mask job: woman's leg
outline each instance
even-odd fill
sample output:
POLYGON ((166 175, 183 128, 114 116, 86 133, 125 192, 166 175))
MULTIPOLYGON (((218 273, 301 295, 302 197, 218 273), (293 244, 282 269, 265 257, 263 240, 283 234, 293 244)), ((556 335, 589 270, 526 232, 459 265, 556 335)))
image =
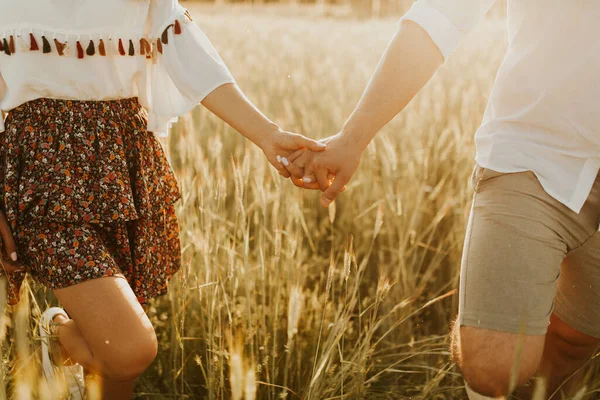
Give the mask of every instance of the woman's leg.
POLYGON ((73 320, 56 319, 61 325, 58 331, 60 343, 69 354, 72 359, 97 376, 102 393, 102 399, 128 399, 132 397, 135 380, 142 374, 155 358, 157 350, 157 339, 152 325, 125 279, 117 277, 106 277, 87 281, 67 288, 55 290, 55 294, 73 320))

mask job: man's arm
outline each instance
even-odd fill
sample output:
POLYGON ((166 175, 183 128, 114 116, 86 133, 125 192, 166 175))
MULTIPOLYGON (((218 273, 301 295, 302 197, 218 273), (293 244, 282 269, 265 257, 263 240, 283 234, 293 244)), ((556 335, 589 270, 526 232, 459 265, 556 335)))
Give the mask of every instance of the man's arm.
POLYGON ((355 109, 343 127, 341 134, 349 140, 364 150, 376 134, 400 112, 404 109, 411 100, 430 79, 443 61, 442 54, 426 32, 418 25, 410 21, 404 21, 400 30, 391 41, 367 87, 355 109))
MULTIPOLYGON (((364 150, 376 134, 396 115, 401 112, 418 92, 429 80, 443 61, 456 47, 462 35, 471 29, 489 8, 494 0, 419 0, 404 19, 399 30, 390 43, 357 106, 340 133, 326 140, 328 147, 324 153, 307 155, 303 182, 296 180, 295 184, 310 188, 315 188, 315 178, 324 192, 322 202, 323 206, 329 206, 352 177, 359 163, 360 158, 364 150), (335 175, 335 181, 330 185, 329 174, 335 175)), ((299 170, 293 166, 288 169, 294 178, 299 170)))
MULTIPOLYGON (((364 150, 379 130, 404 108, 431 77, 443 61, 440 51, 426 32, 418 25, 406 20, 390 43, 357 106, 340 133, 326 140, 328 150, 319 154, 307 154, 303 180, 294 179, 295 185, 313 189, 317 188, 315 181, 324 192, 321 203, 326 207, 330 205, 355 173, 364 150), (336 175, 332 185, 327 175, 336 175)), ((300 169, 292 165, 286 168, 295 177, 300 169)))

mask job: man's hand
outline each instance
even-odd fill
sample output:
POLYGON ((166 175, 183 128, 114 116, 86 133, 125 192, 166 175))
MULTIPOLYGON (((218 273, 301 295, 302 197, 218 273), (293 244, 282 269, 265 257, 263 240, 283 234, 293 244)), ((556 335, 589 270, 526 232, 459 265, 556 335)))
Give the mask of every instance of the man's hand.
POLYGON ((290 155, 286 168, 295 184, 300 187, 311 189, 320 189, 324 191, 321 202, 324 207, 328 207, 346 187, 358 167, 364 148, 349 140, 341 133, 320 141, 327 144, 327 149, 319 153, 308 151, 302 153, 296 152, 290 155))

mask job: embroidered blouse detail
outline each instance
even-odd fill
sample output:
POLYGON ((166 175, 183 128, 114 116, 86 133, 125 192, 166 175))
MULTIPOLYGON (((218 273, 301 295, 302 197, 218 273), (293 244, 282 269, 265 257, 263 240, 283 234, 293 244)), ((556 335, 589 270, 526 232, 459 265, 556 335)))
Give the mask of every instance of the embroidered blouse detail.
MULTIPOLYGON (((182 20, 176 19, 163 30, 159 38, 140 38, 137 44, 131 39, 125 39, 128 44, 127 52, 123 43, 123 38, 113 38, 108 34, 103 36, 108 37, 108 48, 102 36, 96 39, 92 37, 88 40, 76 40, 77 58, 82 59, 86 56, 93 56, 97 54, 101 56, 114 55, 144 56, 149 59, 163 53, 163 45, 169 45, 169 29, 172 29, 175 35, 182 35, 182 24, 187 24, 193 20, 191 14, 186 10, 182 20)), ((10 36, 0 39, 0 51, 9 56, 16 54, 18 52, 41 51, 45 54, 55 51, 60 56, 70 56, 70 47, 68 41, 62 42, 56 38, 56 33, 52 33, 52 43, 47 39, 48 33, 44 32, 37 39, 33 32, 26 33, 26 29, 21 28, 16 32, 9 32, 10 36), (38 44, 38 40, 44 43, 41 50, 38 44), (14 45, 19 42, 19 49, 14 45)))
MULTIPOLYGON (((172 123, 181 115, 192 109, 212 91, 223 84, 236 82, 207 37, 193 20, 192 15, 175 0, 81 0, 62 7, 46 0, 30 0, 26 2, 11 0, 0 0, 0 73, 0 115, 28 101, 43 97, 76 100, 111 100, 136 96, 149 113, 148 130, 165 137, 172 123)), ((0 118, 0 132, 4 131, 3 118, 0 118)))

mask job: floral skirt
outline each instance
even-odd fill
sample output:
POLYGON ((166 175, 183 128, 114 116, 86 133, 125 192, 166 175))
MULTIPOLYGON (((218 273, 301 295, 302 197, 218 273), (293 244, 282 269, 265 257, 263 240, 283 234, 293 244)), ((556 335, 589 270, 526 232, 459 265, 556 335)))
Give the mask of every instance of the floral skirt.
POLYGON ((166 293, 169 280, 180 267, 180 252, 179 229, 174 204, 181 196, 178 183, 161 145, 154 135, 146 130, 148 117, 136 98, 110 101, 74 101, 50 99, 39 99, 28 102, 10 111, 6 120, 6 131, 0 134, 0 199, 17 245, 19 260, 26 272, 15 272, 8 277, 9 305, 19 302, 19 290, 26 273, 49 289, 60 289, 92 279, 109 276, 121 276, 127 280, 141 303, 166 293))

